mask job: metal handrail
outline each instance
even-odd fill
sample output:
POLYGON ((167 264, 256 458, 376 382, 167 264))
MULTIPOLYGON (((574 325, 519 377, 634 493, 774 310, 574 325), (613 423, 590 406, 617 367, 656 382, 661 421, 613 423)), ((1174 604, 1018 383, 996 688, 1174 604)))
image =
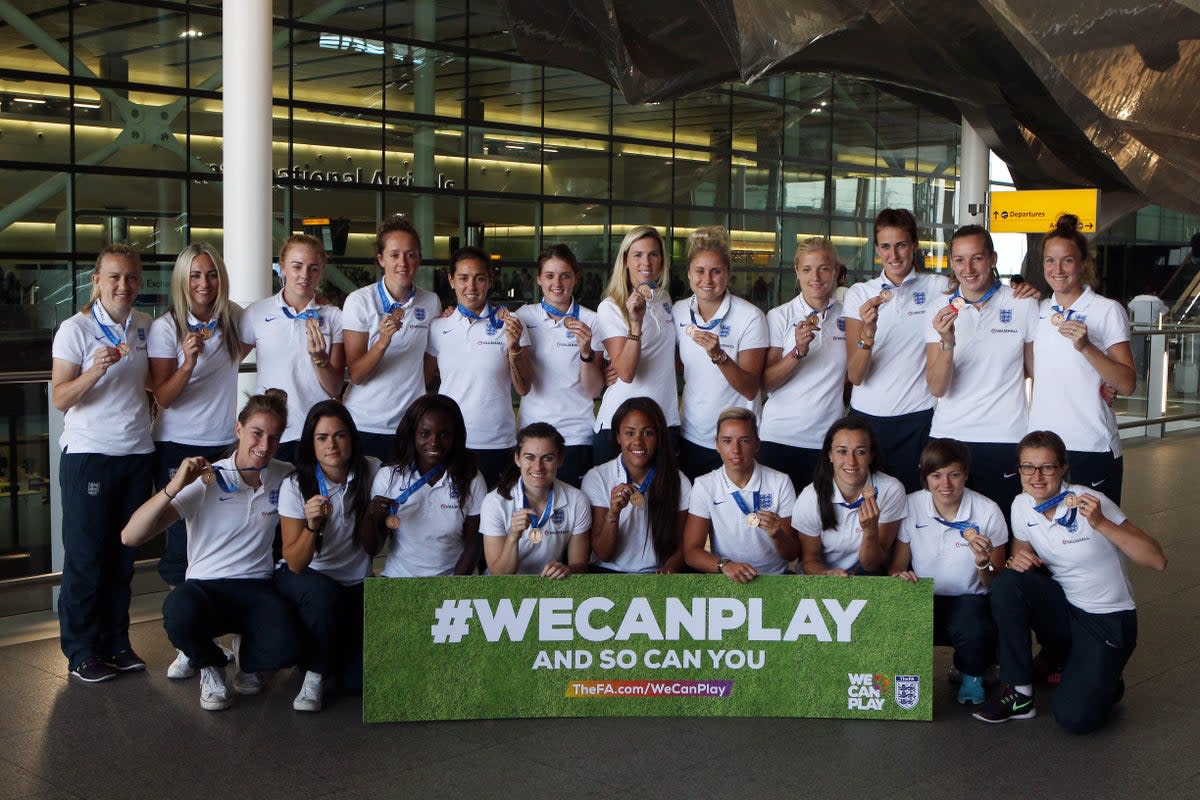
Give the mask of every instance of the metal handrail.
MULTIPOLYGON (((0 580, 0 592, 12 591, 43 586, 54 586, 61 583, 62 571, 0 580)), ((134 565, 134 573, 145 572, 157 568, 160 559, 155 558, 136 561, 134 565)))

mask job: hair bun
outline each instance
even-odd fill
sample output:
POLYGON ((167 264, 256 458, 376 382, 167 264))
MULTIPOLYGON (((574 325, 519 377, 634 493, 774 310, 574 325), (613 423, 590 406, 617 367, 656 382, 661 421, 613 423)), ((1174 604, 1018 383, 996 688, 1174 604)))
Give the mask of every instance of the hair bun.
POLYGON ((731 238, 727 229, 723 225, 696 228, 689 236, 688 243, 688 250, 689 254, 701 251, 709 251, 728 252, 731 248, 731 238))
POLYGON ((1055 225, 1055 232, 1059 233, 1074 234, 1080 231, 1080 221, 1078 217, 1073 214, 1066 213, 1059 216, 1055 225))

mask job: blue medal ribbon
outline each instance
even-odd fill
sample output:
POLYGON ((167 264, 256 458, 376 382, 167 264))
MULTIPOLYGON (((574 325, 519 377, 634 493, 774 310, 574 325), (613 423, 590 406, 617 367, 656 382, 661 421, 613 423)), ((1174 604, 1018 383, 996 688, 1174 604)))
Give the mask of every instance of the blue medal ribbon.
POLYGON ((316 476, 318 487, 318 491, 320 495, 329 498, 328 486, 327 481, 322 468, 318 465, 316 468, 316 476))
POLYGON ((485 306, 484 313, 480 314, 475 314, 460 303, 457 306, 457 311, 464 317, 472 321, 487 321, 490 328, 496 330, 503 328, 503 322, 497 318, 498 308, 489 304, 485 306))
POLYGON ((999 290, 1001 283, 997 280, 982 297, 975 301, 971 301, 961 294, 961 289, 957 290, 950 299, 951 304, 955 298, 961 298, 968 305, 981 305, 985 303, 999 290))
POLYGON ((741 496, 739 491, 736 490, 729 493, 743 514, 748 514, 759 511, 761 507, 760 500, 760 492, 756 490, 752 492, 753 498, 753 508, 749 507, 741 496))
POLYGON ((556 319, 571 318, 578 320, 580 312, 578 302, 573 300, 571 308, 568 311, 564 312, 554 307, 543 299, 541 302, 542 309, 548 314, 556 319))
POLYGON ((933 518, 941 524, 949 528, 957 530, 962 537, 965 538, 965 530, 972 528, 979 532, 979 526, 971 521, 948 521, 936 516, 933 518))
POLYGON ((321 318, 318 309, 314 308, 308 308, 298 314, 294 313, 285 303, 281 308, 287 319, 298 319, 305 320, 312 319, 317 320, 320 324, 321 318))
MULTIPOLYGON (((535 517, 530 519, 530 529, 539 530, 549 521, 554 509, 555 491, 552 484, 550 491, 545 507, 541 515, 535 517)), ((532 506, 528 502, 525 488, 522 481, 522 500, 523 508, 532 510, 532 506)))
MULTIPOLYGON (((1034 506, 1034 510, 1038 513, 1041 514, 1050 509, 1055 507, 1067 497, 1074 493, 1069 490, 1064 490, 1054 497, 1034 506)), ((1069 509, 1064 515, 1055 519, 1055 523, 1067 528, 1072 528, 1075 524, 1077 517, 1078 507, 1069 509)))
MULTIPOLYGON (((646 494, 656 474, 656 468, 650 467, 644 479, 641 484, 634 487, 639 494, 646 494)), ((625 474, 626 482, 633 486, 629 473, 629 471, 622 458, 620 462, 625 474)))
MULTIPOLYGON (((862 506, 866 498, 863 494, 858 499, 852 503, 840 502, 837 504, 849 510, 855 510, 862 506)), ((873 484, 871 484, 872 488, 875 489, 876 495, 878 498, 878 488, 873 484)))
POLYGON ((203 330, 207 330, 210 334, 216 330, 218 324, 216 318, 206 323, 201 322, 196 324, 188 323, 187 328, 189 332, 194 333, 203 330))
MULTIPOLYGON (((398 511, 400 506, 404 505, 411 496, 416 493, 419 489, 428 484, 437 477, 444 471, 445 467, 439 464, 419 477, 416 481, 406 488, 397 496, 393 499, 391 512, 394 514, 398 511)), ((413 473, 417 472, 414 468, 413 473)))
POLYGON ((1052 310, 1057 313, 1062 314, 1064 321, 1069 321, 1077 312, 1073 309, 1064 309, 1060 306, 1056 304, 1052 304, 1052 310))
POLYGON ((693 296, 689 309, 691 323, 701 330, 710 331, 719 326, 723 321, 723 317, 714 317, 709 323, 701 323, 696 315, 697 299, 693 296))
POLYGON ((222 473, 236 474, 242 472, 260 472, 262 468, 238 468, 235 461, 235 466, 231 467, 212 465, 211 467, 215 479, 221 490, 225 493, 232 494, 237 492, 239 487, 223 477, 222 473))
POLYGON ((132 314, 128 315, 125 325, 122 329, 122 335, 119 339, 110 329, 110 327, 100 322, 96 312, 96 303, 92 303, 91 313, 96 323, 110 343, 115 347, 127 340, 127 335, 128 327, 132 318, 132 314))
POLYGON ((397 310, 402 310, 408 307, 412 302, 415 297, 417 287, 413 286, 407 298, 401 302, 395 302, 391 300, 385 289, 384 279, 380 279, 376 285, 378 299, 382 315, 386 315, 397 310))

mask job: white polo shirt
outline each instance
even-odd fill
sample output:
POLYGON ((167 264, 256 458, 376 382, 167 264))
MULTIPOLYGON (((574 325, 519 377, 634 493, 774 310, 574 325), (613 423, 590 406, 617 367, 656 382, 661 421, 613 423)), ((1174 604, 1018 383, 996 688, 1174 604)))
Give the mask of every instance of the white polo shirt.
MULTIPOLYGON (((926 359, 925 354, 926 324, 946 290, 947 280, 943 275, 913 270, 898 287, 890 284, 893 298, 880 306, 877 329, 867 375, 861 384, 853 388, 851 403, 854 409, 875 416, 896 416, 933 408, 935 398, 929 393, 925 377, 926 359)), ((857 284, 848 290, 844 305, 846 318, 861 320, 860 308, 866 301, 879 295, 887 278, 882 275, 869 281, 857 284)))
MULTIPOLYGON (((592 527, 592 511, 587 499, 581 491, 555 479, 553 510, 546 524, 540 529, 544 535, 539 543, 534 545, 524 533, 518 543, 518 563, 516 574, 540 574, 546 565, 552 561, 567 562, 568 545, 572 536, 587 534, 592 527)), ((489 492, 484 500, 481 512, 480 529, 482 535, 492 537, 506 537, 514 513, 525 507, 522 485, 519 479, 511 491, 512 499, 504 499, 496 489, 489 492)))
MULTIPOLYGON (((308 352, 306 320, 287 316, 295 313, 284 303, 282 290, 277 294, 251 304, 242 316, 241 337, 243 343, 256 346, 257 352, 257 394, 269 388, 284 389, 288 395, 288 421, 280 441, 289 442, 299 439, 307 413, 314 404, 331 398, 320 383, 308 352)), ((334 305, 318 305, 314 298, 302 311, 316 308, 320 317, 319 323, 328 347, 342 343, 342 311, 334 305)))
POLYGON ((847 360, 845 322, 842 306, 835 302, 827 309, 812 309, 800 294, 790 302, 769 311, 766 318, 770 334, 770 347, 781 349, 784 358, 790 358, 795 348, 795 328, 813 312, 822 317, 821 325, 797 369, 785 384, 769 394, 763 409, 759 436, 763 440, 800 448, 819 449, 829 427, 846 413, 843 397, 847 360))
MULTIPOLYGON (((618 522, 619 533, 616 550, 610 560, 595 562, 599 566, 616 572, 629 573, 655 573, 659 566, 651 532, 650 503, 649 498, 641 507, 629 503, 620 511, 618 522)), ((582 490, 593 507, 607 509, 611 507, 611 492, 614 486, 628 482, 621 458, 617 458, 589 470, 582 480, 582 490)), ((692 483, 679 471, 680 497, 678 511, 685 511, 689 508, 692 483)))
POLYGON ((147 341, 152 319, 143 312, 132 309, 124 327, 114 322, 98 300, 92 305, 97 315, 77 313, 62 322, 53 339, 52 357, 79 366, 81 373, 92 367, 94 360, 93 354, 99 347, 115 347, 100 326, 104 325, 117 339, 128 343, 131 351, 110 366, 104 374, 65 415, 63 432, 59 440, 60 447, 70 453, 98 453, 108 455, 127 455, 154 452, 150 431, 150 416, 146 388, 148 369, 147 341))
MULTIPOLYGON (((1062 438, 1068 450, 1086 452, 1112 452, 1114 457, 1122 455, 1115 414, 1099 394, 1102 380, 1099 374, 1075 348, 1069 338, 1061 334, 1051 321, 1057 300, 1052 297, 1041 302, 1034 344, 1034 375, 1029 424, 1029 430, 1053 430, 1062 438)), ((1115 344, 1129 341, 1129 322, 1124 309, 1114 301, 1100 296, 1086 287, 1082 294, 1069 309, 1071 319, 1086 323, 1088 339, 1103 353, 1115 344)))
MULTIPOLYGON (((1102 614, 1135 609, 1132 589, 1124 568, 1125 556, 1112 541, 1093 528, 1077 507, 1073 520, 1069 510, 1061 503, 1054 509, 1050 519, 1035 511, 1035 503, 1028 494, 1023 493, 1014 499, 1011 510, 1013 534, 1016 539, 1028 542, 1053 574, 1071 604, 1089 613, 1102 614), (1070 528, 1058 523, 1058 518, 1070 523, 1070 528)), ((1077 495, 1089 494, 1099 500, 1101 513, 1117 526, 1123 524, 1126 518, 1121 509, 1105 495, 1081 485, 1063 483, 1060 491, 1070 490, 1077 495)))
POLYGON ((727 291, 720 307, 712 319, 704 319, 696 306, 694 297, 675 302, 673 310, 677 343, 685 380, 681 404, 682 436, 692 443, 711 449, 715 446, 717 417, 725 408, 740 407, 758 411, 758 398, 748 400, 731 386, 705 350, 685 333, 694 312, 697 325, 721 321, 709 332, 719 335, 721 349, 736 361, 740 352, 757 348, 767 349, 769 341, 765 316, 757 307, 727 291))
MULTIPOLYGON (((675 357, 676 347, 673 319, 668 295, 660 288, 647 304, 641 335, 639 363, 632 382, 626 382, 619 379, 605 390, 595 424, 595 432, 611 428, 613 415, 622 402, 631 397, 647 396, 655 400, 662 410, 669 427, 680 425, 679 402, 675 357)), ((599 342, 628 335, 629 327, 616 303, 610 298, 605 298, 597 310, 597 326, 593 333, 599 342)), ((637 342, 627 342, 625 346, 639 346, 637 342)))
MULTIPOLYGON (((328 497, 333 510, 326 523, 321 540, 321 550, 315 553, 309 566, 344 586, 356 585, 372 575, 371 557, 354 541, 358 520, 346 507, 347 487, 357 476, 352 472, 344 485, 327 481, 328 497)), ((280 516, 302 521, 306 520, 304 509, 306 499, 302 495, 297 474, 290 474, 281 487, 278 509, 280 516)), ((367 474, 361 478, 371 487, 379 466, 379 460, 367 456, 367 474)))
MULTIPOLYGON (((791 521, 798 534, 821 539, 823 558, 827 568, 848 570, 859 561, 859 552, 864 532, 858 520, 860 510, 847 508, 841 504, 845 499, 834 481, 833 488, 833 500, 836 519, 836 528, 822 529, 816 491, 813 484, 809 484, 802 492, 796 504, 791 521)), ((907 513, 907 498, 902 484, 894 478, 883 473, 873 472, 868 482, 877 489, 876 501, 880 510, 879 523, 886 523, 904 519, 907 513)))
MULTIPOLYGON (((387 577, 435 577, 452 575, 464 551, 463 530, 467 518, 479 515, 487 489, 482 477, 477 471, 470 484, 468 499, 460 498, 448 473, 444 472, 437 480, 418 489, 395 512, 401 522, 400 528, 392 532, 382 576, 387 577)), ((385 466, 375 476, 371 495, 396 498, 420 477, 413 469, 385 466)))
MULTIPOLYGON (((579 359, 579 345, 574 334, 567 330, 561 318, 553 316, 538 303, 523 306, 515 312, 528 334, 532 349, 533 374, 529 393, 520 400, 520 425, 541 421, 554 425, 568 445, 591 445, 595 419, 594 399, 582 388, 580 374, 583 364, 579 359)), ((579 320, 593 331, 591 346, 596 358, 602 358, 602 345, 595 335, 597 314, 590 309, 578 307, 579 320)))
POLYGON ((754 510, 754 493, 759 492, 759 508, 786 518, 792 514, 796 498, 794 487, 788 475, 757 463, 745 487, 739 490, 727 476, 723 466, 696 479, 692 491, 688 510, 691 515, 709 520, 711 524, 710 541, 713 555, 749 564, 762 574, 781 574, 788 571, 788 563, 778 553, 770 536, 763 529, 747 527, 746 514, 731 496, 736 490, 748 509, 754 510))
MULTIPOLYGON (((440 392, 456 401, 460 407, 467 429, 467 448, 492 450, 513 447, 517 442, 507 341, 503 326, 495 327, 487 320, 473 320, 463 315, 456 309, 449 317, 432 320, 426 351, 436 357, 441 378, 440 392)), ((519 340, 521 346, 529 345, 529 334, 523 331, 519 340)))
MULTIPOLYGON (((1024 365, 1024 345, 1033 341, 1038 319, 1038 306, 1034 299, 1016 299, 1010 287, 1003 284, 981 309, 969 303, 960 310, 955 323, 954 373, 945 395, 937 400, 930 437, 951 437, 967 442, 1010 443, 1019 441, 1029 430, 1024 365)), ((934 315, 950 302, 951 296, 942 294, 935 300, 926 326, 926 342, 937 343, 942 339, 932 324, 934 315)))
MULTIPOLYGON (((260 472, 261 484, 257 489, 247 486, 236 472, 221 472, 222 479, 236 490, 231 493, 225 491, 218 482, 208 485, 199 479, 185 486, 170 503, 188 525, 186 579, 210 580, 219 579, 270 579, 273 573, 274 564, 272 548, 279 516, 278 511, 281 484, 293 468, 290 463, 273 460, 260 472)), ((233 468, 235 460, 231 457, 214 462, 214 466, 233 468)))
MULTIPOLYGON (((378 434, 393 434, 404 413, 414 400, 425 393, 424 358, 431 324, 440 318, 442 306, 434 292, 415 287, 415 294, 404 306, 402 325, 395 333, 373 373, 364 383, 351 382, 342 399, 360 431, 378 434)), ((379 296, 380 280, 351 293, 343 303, 342 318, 344 330, 367 334, 368 349, 377 344, 382 313, 379 296)), ((388 303, 402 302, 383 288, 388 303)))
MULTIPOLYGON (((160 408, 153 425, 153 440, 208 447, 233 443, 237 411, 237 384, 240 359, 230 358, 220 326, 212 329, 200 352, 187 384, 169 408, 160 408)), ((178 338, 175 316, 169 312, 156 319, 151 326, 148 341, 149 358, 173 359, 177 367, 184 363, 184 353, 178 338)), ((230 302, 230 311, 236 321, 241 313, 241 308, 230 302)), ((188 325, 197 325, 200 321, 188 313, 188 325)))
MULTIPOLYGON (((960 531, 940 523, 929 490, 920 490, 907 497, 907 514, 900 526, 897 539, 911 546, 911 570, 919 577, 933 579, 935 596, 988 595, 989 589, 981 580, 974 553, 960 531)), ((994 502, 970 489, 966 489, 956 515, 948 522, 969 522, 997 548, 1009 540, 1008 526, 1000 509, 994 502)))

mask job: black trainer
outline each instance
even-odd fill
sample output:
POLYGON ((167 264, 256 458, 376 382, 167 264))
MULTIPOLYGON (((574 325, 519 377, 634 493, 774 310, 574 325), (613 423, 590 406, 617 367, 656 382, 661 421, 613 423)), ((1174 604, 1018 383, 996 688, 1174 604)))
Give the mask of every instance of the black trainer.
POLYGON ((1037 709, 1033 697, 1019 692, 1012 685, 1006 686, 998 698, 989 701, 973 714, 973 718, 990 723, 1002 723, 1014 719, 1031 719, 1037 716, 1037 709))
POLYGON ((130 648, 121 651, 110 657, 106 662, 120 672, 142 671, 146 669, 146 663, 137 653, 130 648))
POLYGON ((1057 685, 1061 682, 1062 666, 1051 660, 1044 648, 1033 657, 1034 684, 1057 685))
POLYGON ((69 672, 69 677, 85 683, 98 683, 116 678, 119 673, 115 667, 96 657, 91 657, 72 668, 69 672))

